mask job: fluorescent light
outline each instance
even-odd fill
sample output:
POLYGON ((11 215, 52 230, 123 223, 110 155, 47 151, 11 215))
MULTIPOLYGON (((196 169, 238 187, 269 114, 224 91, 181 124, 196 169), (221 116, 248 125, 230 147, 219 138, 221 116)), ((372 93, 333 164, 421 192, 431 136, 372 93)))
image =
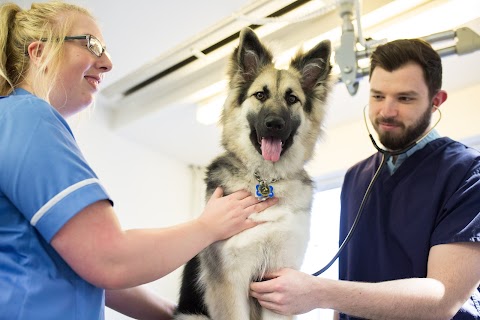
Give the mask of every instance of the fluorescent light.
POLYGON ((196 92, 187 98, 187 100, 194 101, 198 101, 209 100, 209 99, 225 92, 227 87, 228 81, 226 80, 222 80, 220 81, 212 84, 196 92))

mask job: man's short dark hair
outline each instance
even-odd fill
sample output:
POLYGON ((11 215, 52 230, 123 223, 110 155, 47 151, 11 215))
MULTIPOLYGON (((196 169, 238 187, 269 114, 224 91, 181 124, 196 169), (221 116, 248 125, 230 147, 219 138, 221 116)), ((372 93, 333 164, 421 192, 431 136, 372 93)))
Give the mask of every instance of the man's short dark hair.
POLYGON ((378 46, 372 55, 370 61, 370 79, 374 70, 377 66, 390 72, 394 71, 409 63, 416 63, 422 68, 425 81, 429 91, 429 95, 430 99, 442 88, 442 63, 439 55, 428 42, 420 39, 400 39, 378 46))

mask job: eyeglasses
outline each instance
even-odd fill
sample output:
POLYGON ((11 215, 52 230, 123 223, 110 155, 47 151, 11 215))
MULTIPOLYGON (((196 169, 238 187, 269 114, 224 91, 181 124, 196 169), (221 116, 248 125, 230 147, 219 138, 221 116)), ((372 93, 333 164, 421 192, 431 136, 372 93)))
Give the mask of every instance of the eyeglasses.
POLYGON ((91 35, 80 35, 76 36, 67 36, 63 39, 66 41, 77 40, 82 40, 86 38, 87 42, 86 46, 89 51, 98 57, 101 57, 106 50, 106 47, 101 44, 100 40, 99 40, 95 37, 91 35))
MULTIPOLYGON (((106 47, 101 44, 100 40, 99 40, 95 37, 91 35, 81 35, 77 36, 66 36, 63 41, 82 40, 87 40, 87 42, 86 46, 89 51, 98 57, 101 57, 106 50, 106 47)), ((49 41, 45 38, 43 38, 39 40, 43 42, 49 41)), ((24 55, 28 56, 28 50, 26 50, 24 55)))

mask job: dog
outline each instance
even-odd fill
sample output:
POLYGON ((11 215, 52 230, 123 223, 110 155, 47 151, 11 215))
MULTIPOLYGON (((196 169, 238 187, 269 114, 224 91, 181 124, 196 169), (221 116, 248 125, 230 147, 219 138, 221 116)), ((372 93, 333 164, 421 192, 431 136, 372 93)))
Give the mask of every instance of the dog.
POLYGON ((292 58, 289 69, 281 70, 275 68, 271 51, 260 40, 252 29, 246 28, 240 31, 238 47, 232 53, 228 68, 229 90, 220 121, 222 128, 222 142, 225 152, 212 161, 207 170, 206 176, 207 200, 217 187, 222 186, 226 195, 240 189, 250 190, 263 200, 273 196, 279 199, 278 203, 262 212, 252 214, 249 219, 265 222, 255 227, 244 231, 226 240, 217 242, 209 246, 188 262, 184 267, 178 307, 175 316, 177 320, 254 320, 293 319, 287 316, 281 316, 261 307, 257 301, 249 296, 249 286, 252 281, 261 281, 266 272, 277 270, 284 267, 300 269, 309 239, 310 215, 313 193, 313 183, 303 166, 312 158, 316 142, 321 133, 326 106, 326 100, 332 84, 330 59, 331 45, 327 39, 305 53, 300 51, 292 58))

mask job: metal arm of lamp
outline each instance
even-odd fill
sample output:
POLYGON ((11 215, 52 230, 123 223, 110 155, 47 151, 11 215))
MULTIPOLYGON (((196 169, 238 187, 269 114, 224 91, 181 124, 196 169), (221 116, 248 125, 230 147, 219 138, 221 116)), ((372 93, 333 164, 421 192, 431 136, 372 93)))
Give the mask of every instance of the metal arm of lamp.
MULTIPOLYGON (((366 58, 370 56, 377 46, 386 42, 387 39, 366 41, 357 37, 353 23, 355 2, 358 6, 358 3, 354 0, 339 0, 339 13, 342 20, 342 29, 341 42, 335 51, 335 59, 340 69, 339 81, 343 82, 352 97, 357 93, 359 85, 359 79, 369 74, 369 67, 361 68, 358 64, 358 60, 366 58), (359 44, 364 46, 364 50, 356 50, 359 44)), ((453 45, 436 49, 440 56, 443 57, 455 54, 461 55, 480 50, 480 35, 475 32, 471 29, 466 27, 462 27, 455 30, 449 30, 422 37, 420 38, 432 44, 438 42, 449 40, 455 40, 455 44, 453 45)), ((361 18, 357 9, 357 21, 361 18)), ((359 22, 357 27, 361 28, 359 22)), ((361 34, 361 29, 357 31, 361 34)))

